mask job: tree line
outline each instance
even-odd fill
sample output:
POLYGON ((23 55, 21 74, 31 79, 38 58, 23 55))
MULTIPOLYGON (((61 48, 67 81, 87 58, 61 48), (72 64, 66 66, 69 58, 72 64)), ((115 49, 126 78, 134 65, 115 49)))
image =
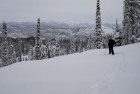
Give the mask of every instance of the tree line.
POLYGON ((0 67, 2 67, 10 65, 17 62, 32 60, 39 60, 51 58, 58 56, 66 55, 68 54, 79 53, 87 50, 94 49, 95 47, 94 40, 93 42, 92 38, 90 34, 89 38, 84 40, 80 39, 74 39, 64 38, 60 37, 56 39, 47 39, 47 38, 43 40, 40 37, 40 32, 41 34, 40 27, 40 19, 38 19, 37 24, 37 28, 36 35, 34 38, 33 36, 28 38, 13 38, 7 37, 7 26, 5 22, 3 22, 3 33, 2 31, 3 36, 1 38, 1 42, 0 42, 2 46, 1 51, 1 60, 0 67))

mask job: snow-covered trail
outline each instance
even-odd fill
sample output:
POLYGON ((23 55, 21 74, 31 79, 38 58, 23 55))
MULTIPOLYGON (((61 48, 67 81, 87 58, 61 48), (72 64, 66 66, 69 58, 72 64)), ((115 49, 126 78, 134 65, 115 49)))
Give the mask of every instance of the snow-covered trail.
POLYGON ((108 54, 104 55, 105 49, 102 49, 90 50, 86 52, 69 55, 64 56, 60 57, 55 57, 55 58, 38 61, 34 61, 22 62, 11 65, 0 69, 0 94, 131 94, 134 90, 136 94, 140 93, 139 89, 135 88, 132 90, 126 88, 129 87, 130 89, 132 82, 133 84, 135 83, 137 87, 140 87, 138 78, 140 78, 139 74, 140 68, 140 63, 139 65, 140 57, 139 59, 140 54, 139 50, 140 46, 140 42, 135 44, 129 45, 115 48, 115 55, 110 55, 108 54), (123 89, 125 86, 126 90, 123 89), (121 83, 125 83, 126 84, 121 84, 121 83), (132 79, 127 79, 130 78, 132 79))
POLYGON ((137 44, 132 44, 116 48, 116 54, 123 54, 118 56, 121 58, 117 60, 121 61, 117 63, 119 64, 120 62, 120 67, 117 68, 121 71, 120 72, 119 75, 114 78, 116 78, 104 91, 103 90, 101 94, 139 94, 140 92, 140 88, 139 90, 140 84, 140 79, 139 81, 140 77, 139 73, 140 71, 140 52, 139 47, 140 49, 140 43, 135 43, 137 44))
POLYGON ((125 61, 125 54, 123 53, 120 53, 116 54, 118 58, 116 59, 117 63, 114 69, 110 74, 106 75, 102 78, 98 79, 92 86, 87 87, 83 89, 82 88, 80 89, 78 94, 101 94, 101 92, 105 89, 114 81, 116 80, 114 79, 116 79, 122 75, 123 73, 127 68, 126 64, 127 66, 127 63, 125 61))

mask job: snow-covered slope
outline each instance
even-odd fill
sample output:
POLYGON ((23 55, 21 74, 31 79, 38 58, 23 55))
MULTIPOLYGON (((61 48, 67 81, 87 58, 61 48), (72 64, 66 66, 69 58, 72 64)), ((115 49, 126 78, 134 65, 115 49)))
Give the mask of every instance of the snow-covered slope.
POLYGON ((91 50, 81 53, 74 54, 58 57, 53 58, 39 61, 34 61, 22 62, 11 65, 0 69, 0 94, 140 94, 140 74, 139 76, 140 68, 140 57, 139 59, 140 53, 139 49, 140 47, 140 43, 119 47, 115 47, 114 49, 115 51, 115 55, 109 55, 107 50, 106 54, 104 54, 106 49, 101 49, 91 50))

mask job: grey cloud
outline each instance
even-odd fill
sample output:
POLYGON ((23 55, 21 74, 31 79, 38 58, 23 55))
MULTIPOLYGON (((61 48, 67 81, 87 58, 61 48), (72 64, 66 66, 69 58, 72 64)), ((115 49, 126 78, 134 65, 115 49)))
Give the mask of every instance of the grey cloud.
MULTIPOLYGON (((70 21, 77 22, 75 21, 82 22, 88 22, 93 23, 95 22, 96 4, 97 0, 2 0, 0 4, 0 14, 1 12, 0 19, 1 23, 3 20, 6 21, 33 21, 34 23, 39 16, 42 20, 46 21, 49 20, 66 21, 70 21)), ((122 12, 123 14, 123 0, 100 0, 101 6, 101 12, 102 22, 112 22, 116 20, 117 19, 121 21, 123 17, 122 12)))

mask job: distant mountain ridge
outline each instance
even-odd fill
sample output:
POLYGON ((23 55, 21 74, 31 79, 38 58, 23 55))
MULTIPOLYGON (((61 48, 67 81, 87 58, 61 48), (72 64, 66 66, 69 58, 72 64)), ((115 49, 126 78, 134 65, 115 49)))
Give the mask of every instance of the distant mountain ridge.
MULTIPOLYGON (((51 38, 64 37, 71 38, 76 37, 81 38, 88 37, 90 33, 93 33, 95 28, 95 24, 87 23, 81 23, 65 22, 41 22, 41 37, 44 38, 51 38)), ((37 23, 29 22, 11 22, 7 23, 8 32, 8 36, 15 38, 24 38, 32 36, 35 36, 36 31, 36 27, 37 23)), ((105 33, 113 33, 115 29, 115 24, 105 23, 103 25, 102 23, 102 28, 105 33)), ((0 23, 0 32, 2 32, 2 23, 0 23)), ((0 33, 0 36, 2 36, 2 33, 0 33)))

